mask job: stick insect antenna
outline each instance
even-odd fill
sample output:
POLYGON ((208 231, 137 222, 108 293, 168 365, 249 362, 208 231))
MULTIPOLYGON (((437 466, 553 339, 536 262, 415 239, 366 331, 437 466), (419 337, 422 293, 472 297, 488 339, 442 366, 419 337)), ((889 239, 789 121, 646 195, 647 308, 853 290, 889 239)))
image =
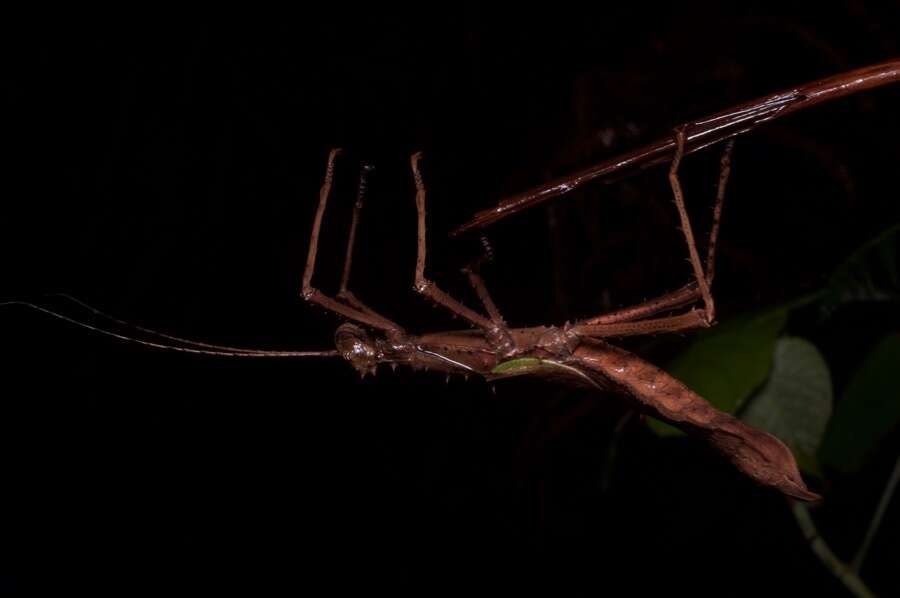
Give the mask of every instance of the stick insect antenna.
POLYGON ((206 343, 173 335, 139 325, 135 323, 123 320, 100 310, 71 295, 64 293, 53 293, 46 296, 65 299, 89 311, 95 316, 109 321, 121 326, 130 328, 152 336, 199 348, 203 348, 224 351, 244 353, 271 353, 267 350, 253 349, 206 343))
MULTIPOLYGON (((133 343, 157 349, 178 352, 226 357, 273 358, 340 357, 339 352, 335 350, 317 351, 274 351, 251 349, 241 349, 197 342, 170 336, 140 327, 134 326, 143 331, 193 345, 192 347, 184 347, 140 339, 111 331, 83 322, 77 319, 38 305, 23 301, 9 301, 0 303, 0 307, 17 305, 32 309, 88 330, 119 340, 133 343)), ((126 322, 110 317, 114 321, 133 326, 126 322)), ((71 299, 90 309, 94 309, 73 298, 71 299)), ((98 311, 97 315, 107 316, 98 311)))

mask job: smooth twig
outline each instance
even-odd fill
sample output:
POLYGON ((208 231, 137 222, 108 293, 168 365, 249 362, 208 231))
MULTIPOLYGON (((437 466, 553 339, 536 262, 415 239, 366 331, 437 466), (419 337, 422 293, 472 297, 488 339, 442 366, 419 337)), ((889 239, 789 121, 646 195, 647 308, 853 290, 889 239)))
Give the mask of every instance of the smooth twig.
POLYGON ((881 496, 878 504, 863 541, 851 564, 852 571, 859 572, 862 566, 872 541, 878 530, 883 519, 885 513, 900 479, 900 457, 898 457, 890 477, 881 496))
MULTIPOLYGON (((685 123, 684 156, 752 130, 759 126, 780 117, 836 99, 900 81, 900 59, 894 59, 797 86, 744 103, 712 115, 685 123)), ((668 136, 637 149, 502 200, 495 206, 477 213, 470 221, 455 229, 450 235, 456 235, 469 230, 488 226, 511 215, 570 192, 594 180, 610 181, 631 172, 671 161, 677 149, 675 140, 668 136)))
POLYGON ((875 594, 871 591, 852 568, 837 557, 826 542, 819 534, 808 510, 804 505, 796 501, 791 501, 791 508, 796 521, 815 556, 829 569, 836 578, 840 580, 853 595, 862 598, 874 598, 875 594))

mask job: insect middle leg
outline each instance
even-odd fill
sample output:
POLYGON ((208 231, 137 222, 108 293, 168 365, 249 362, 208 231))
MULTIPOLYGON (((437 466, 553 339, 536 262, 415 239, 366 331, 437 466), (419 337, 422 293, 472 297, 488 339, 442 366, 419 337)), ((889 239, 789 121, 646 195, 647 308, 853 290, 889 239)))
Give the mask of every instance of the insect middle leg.
POLYGON ((426 191, 419 166, 421 151, 411 155, 411 163, 416 189, 416 203, 418 220, 417 243, 417 256, 414 285, 414 290, 456 315, 461 317, 474 326, 483 330, 487 339, 507 354, 516 351, 510 332, 490 296, 480 276, 471 269, 466 272, 473 287, 490 315, 490 318, 486 318, 455 299, 442 290, 432 281, 425 277, 426 249, 426 210, 425 205, 426 191))
POLYGON ((475 266, 469 266, 463 269, 463 273, 467 275, 472 286, 489 315, 492 322, 496 328, 506 331, 508 334, 508 327, 490 295, 482 278, 475 266))

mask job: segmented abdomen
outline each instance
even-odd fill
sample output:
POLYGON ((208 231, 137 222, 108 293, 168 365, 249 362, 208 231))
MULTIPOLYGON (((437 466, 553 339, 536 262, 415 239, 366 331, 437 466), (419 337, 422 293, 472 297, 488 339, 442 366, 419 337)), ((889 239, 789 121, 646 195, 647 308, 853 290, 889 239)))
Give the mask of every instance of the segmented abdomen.
POLYGON ((747 425, 734 417, 717 409, 682 383, 659 368, 624 350, 600 341, 586 341, 575 350, 574 356, 579 366, 601 376, 624 394, 637 401, 646 412, 687 432, 702 436, 740 470, 761 484, 775 488, 792 497, 804 500, 817 500, 821 497, 806 489, 792 452, 779 440, 770 434, 747 425))

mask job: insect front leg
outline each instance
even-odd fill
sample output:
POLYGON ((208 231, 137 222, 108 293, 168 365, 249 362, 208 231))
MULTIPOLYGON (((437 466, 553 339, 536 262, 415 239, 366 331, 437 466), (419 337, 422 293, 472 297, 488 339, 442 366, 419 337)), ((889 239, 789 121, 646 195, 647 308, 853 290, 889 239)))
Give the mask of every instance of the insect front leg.
MULTIPOLYGON (((401 327, 388 319, 370 310, 366 311, 331 298, 312 286, 312 279, 314 272, 320 231, 324 214, 333 183, 335 158, 340 154, 341 149, 333 149, 329 155, 324 180, 320 190, 319 204, 314 218, 306 264, 302 280, 301 294, 304 299, 347 318, 391 334, 398 334, 403 332, 401 327)), ((354 232, 348 244, 348 248, 352 254, 354 232)), ((345 262, 345 275, 349 277, 349 265, 345 262)))
POLYGON ((374 171, 374 165, 365 162, 361 168, 356 198, 352 212, 351 223, 346 248, 344 266, 339 289, 335 299, 373 317, 395 326, 397 331, 403 331, 400 326, 378 313, 363 302, 348 288, 356 236, 360 217, 368 187, 368 178, 374 171))

